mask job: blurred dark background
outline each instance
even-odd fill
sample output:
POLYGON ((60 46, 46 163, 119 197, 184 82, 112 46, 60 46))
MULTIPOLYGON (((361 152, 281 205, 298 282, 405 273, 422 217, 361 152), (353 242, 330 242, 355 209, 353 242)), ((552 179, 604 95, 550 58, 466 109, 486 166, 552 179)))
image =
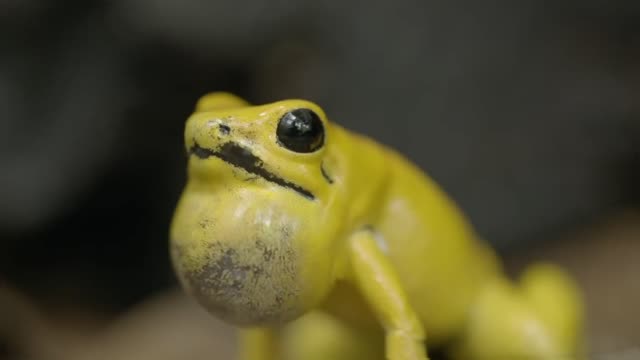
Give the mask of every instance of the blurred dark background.
POLYGON ((167 254, 167 231, 172 212, 185 180, 185 158, 182 146, 183 123, 200 95, 212 90, 232 91, 257 104, 294 96, 318 102, 334 121, 398 149, 433 176, 465 210, 481 234, 507 256, 556 245, 557 239, 624 210, 637 209, 640 202, 640 3, 632 1, 410 1, 239 1, 157 0, 86 1, 0 0, 0 286, 12 287, 40 308, 74 309, 112 318, 175 285, 167 254))

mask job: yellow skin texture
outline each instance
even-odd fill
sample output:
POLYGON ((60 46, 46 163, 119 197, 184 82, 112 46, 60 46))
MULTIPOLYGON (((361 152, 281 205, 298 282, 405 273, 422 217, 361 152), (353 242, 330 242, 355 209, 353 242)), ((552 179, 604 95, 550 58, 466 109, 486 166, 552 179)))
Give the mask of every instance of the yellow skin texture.
POLYGON ((182 284, 208 311, 241 328, 240 356, 242 360, 361 359, 424 360, 430 347, 445 345, 450 357, 462 359, 574 359, 582 357, 582 303, 576 286, 561 270, 547 263, 531 266, 516 284, 507 279, 491 249, 480 240, 459 209, 429 177, 394 151, 328 121, 322 109, 307 100, 288 100, 255 107, 229 93, 211 93, 202 98, 186 124, 185 141, 189 154, 188 182, 173 217, 170 236, 172 261, 182 284), (313 110, 323 122, 324 144, 312 153, 298 153, 280 145, 275 131, 285 113, 302 108, 313 110), (220 155, 230 149, 229 144, 253 165, 247 169, 220 155))

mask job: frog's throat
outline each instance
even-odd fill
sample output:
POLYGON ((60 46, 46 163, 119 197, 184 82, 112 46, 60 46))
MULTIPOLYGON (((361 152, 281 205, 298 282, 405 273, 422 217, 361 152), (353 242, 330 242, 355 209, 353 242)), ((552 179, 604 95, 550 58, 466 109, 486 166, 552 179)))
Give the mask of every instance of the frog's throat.
POLYGON ((264 163, 260 158, 255 155, 248 149, 234 142, 229 142, 225 143, 217 150, 201 147, 198 143, 194 141, 194 145, 189 150, 189 154, 194 155, 202 160, 212 156, 220 159, 231 165, 242 169, 251 174, 259 176, 265 180, 278 185, 295 191, 302 196, 310 200, 315 200, 314 194, 310 191, 294 183, 288 181, 278 176, 264 168, 264 163))

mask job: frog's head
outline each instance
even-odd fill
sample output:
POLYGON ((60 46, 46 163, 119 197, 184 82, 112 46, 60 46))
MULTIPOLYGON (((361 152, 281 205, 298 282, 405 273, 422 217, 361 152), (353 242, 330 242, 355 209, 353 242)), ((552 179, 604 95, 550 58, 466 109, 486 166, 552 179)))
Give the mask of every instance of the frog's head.
POLYGON ((331 128, 321 108, 311 102, 300 100, 288 100, 260 106, 251 106, 229 94, 213 93, 200 100, 195 113, 187 120, 185 134, 186 149, 189 155, 189 180, 176 211, 171 229, 172 259, 183 286, 209 311, 229 322, 239 325, 273 324, 291 320, 317 305, 328 293, 335 277, 337 236, 342 209, 329 163, 331 128))

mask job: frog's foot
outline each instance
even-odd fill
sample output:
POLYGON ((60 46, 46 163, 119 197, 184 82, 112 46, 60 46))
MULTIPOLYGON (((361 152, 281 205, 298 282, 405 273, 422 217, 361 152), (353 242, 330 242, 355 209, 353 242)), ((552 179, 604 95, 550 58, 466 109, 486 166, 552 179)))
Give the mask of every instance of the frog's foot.
POLYGON ((290 360, 374 360, 384 360, 383 334, 377 331, 370 334, 352 328, 338 319, 326 313, 316 311, 308 314, 288 325, 285 329, 282 338, 283 359, 290 360))
POLYGON ((559 269, 550 265, 541 264, 530 267, 522 277, 519 286, 514 286, 505 279, 497 279, 489 284, 479 296, 471 311, 469 320, 460 340, 451 353, 455 359, 528 359, 533 360, 584 359, 582 336, 582 306, 577 289, 570 279, 559 269))

